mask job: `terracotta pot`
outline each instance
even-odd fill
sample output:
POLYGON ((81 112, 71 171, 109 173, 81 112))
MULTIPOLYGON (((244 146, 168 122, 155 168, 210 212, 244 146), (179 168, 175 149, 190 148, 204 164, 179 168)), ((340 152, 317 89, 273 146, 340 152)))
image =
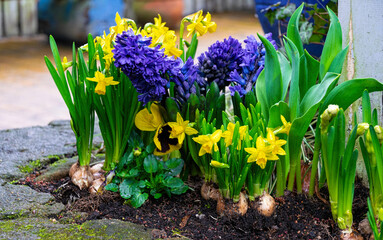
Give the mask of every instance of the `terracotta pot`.
POLYGON ((136 0, 133 4, 134 11, 136 15, 136 21, 140 24, 144 24, 148 22, 154 22, 154 17, 158 17, 158 14, 160 14, 163 22, 166 22, 166 26, 172 29, 177 29, 183 17, 184 5, 183 0, 136 0))

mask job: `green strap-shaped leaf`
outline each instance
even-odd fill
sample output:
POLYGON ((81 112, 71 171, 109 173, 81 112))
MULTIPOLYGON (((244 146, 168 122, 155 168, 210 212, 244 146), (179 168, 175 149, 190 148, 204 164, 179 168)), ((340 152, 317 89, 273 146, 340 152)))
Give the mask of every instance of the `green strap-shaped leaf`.
POLYGON ((194 34, 189 47, 188 48, 187 52, 186 53, 186 57, 185 62, 190 56, 193 60, 195 57, 196 52, 198 45, 198 43, 197 34, 194 34))
POLYGON ((266 95, 266 90, 265 92, 266 87, 265 70, 263 70, 260 74, 257 79, 256 88, 256 94, 257 100, 261 105, 262 114, 264 115, 266 122, 267 122, 269 114, 269 107, 266 95))
POLYGON ((292 68, 289 97, 290 116, 292 122, 298 115, 299 117, 299 109, 300 97, 299 80, 300 76, 299 75, 300 59, 298 50, 294 43, 289 39, 286 37, 284 41, 285 48, 288 56, 290 60, 292 67, 292 68))
POLYGON ((282 126, 282 122, 280 117, 281 115, 285 117, 286 121, 290 121, 290 111, 289 107, 286 102, 281 101, 278 103, 273 105, 270 109, 270 118, 268 123, 268 127, 271 128, 282 126))
POLYGON ((339 20, 334 12, 329 8, 326 9, 328 10, 330 17, 330 21, 331 21, 328 33, 327 34, 325 43, 322 52, 320 63, 320 80, 322 80, 328 71, 334 59, 342 49, 342 33, 341 26, 339 20))
MULTIPOLYGON (((306 49, 304 52, 304 54, 306 59, 307 83, 307 90, 313 86, 314 84, 315 86, 318 77, 319 71, 319 62, 308 53, 306 49)), ((301 92, 302 94, 302 89, 301 92)), ((303 97, 302 95, 301 97, 303 97)))
POLYGON ((304 116, 309 110, 311 108, 317 104, 319 104, 322 100, 327 94, 328 90, 331 89, 331 86, 335 85, 337 82, 340 76, 339 74, 331 73, 327 73, 326 76, 322 82, 322 83, 314 85, 314 86, 310 88, 302 100, 300 106, 300 110, 301 116, 304 116))
POLYGON ((282 78, 280 66, 277 53, 273 45, 264 37, 258 34, 258 36, 262 42, 265 47, 266 52, 265 61, 265 70, 264 68, 265 76, 265 89, 264 89, 268 104, 270 106, 278 102, 282 99, 282 78))
POLYGON ((363 138, 359 138, 359 145, 362 153, 363 159, 365 164, 368 177, 370 183, 372 181, 371 165, 370 162, 369 155, 367 151, 366 147, 364 143, 363 138))
POLYGON ((338 53, 333 60, 328 70, 328 72, 341 73, 342 71, 344 61, 348 52, 349 46, 346 46, 343 50, 338 53))
POLYGON ((368 92, 383 91, 383 84, 375 79, 371 78, 365 78, 363 79, 354 79, 346 81, 340 84, 333 89, 325 99, 325 100, 321 107, 319 112, 322 113, 326 109, 329 104, 335 104, 339 106, 339 108, 346 109, 354 102, 361 97, 364 90, 367 89, 368 92))
POLYGON ((362 105, 363 121, 364 123, 368 123, 371 124, 371 107, 369 94, 367 90, 364 90, 362 96, 362 105))
MULTIPOLYGON (((374 150, 375 158, 376 156, 376 161, 377 171, 380 173, 382 173, 383 169, 383 160, 382 149, 380 145, 379 140, 373 126, 370 125, 369 128, 370 133, 374 150)), ((383 174, 378 174, 379 176, 380 185, 383 186, 383 174)))
POLYGON ((287 36, 296 46, 299 52, 299 56, 302 56, 304 52, 303 45, 300 37, 299 30, 299 21, 304 5, 304 3, 302 3, 299 8, 297 8, 291 17, 288 24, 287 31, 287 36))
MULTIPOLYGON (((280 65, 281 69, 282 79, 282 84, 283 88, 282 93, 282 99, 283 101, 286 97, 289 86, 291 79, 292 69, 290 63, 286 57, 280 52, 277 52, 280 65)), ((259 79, 258 81, 257 79, 257 85, 258 83, 259 79)))

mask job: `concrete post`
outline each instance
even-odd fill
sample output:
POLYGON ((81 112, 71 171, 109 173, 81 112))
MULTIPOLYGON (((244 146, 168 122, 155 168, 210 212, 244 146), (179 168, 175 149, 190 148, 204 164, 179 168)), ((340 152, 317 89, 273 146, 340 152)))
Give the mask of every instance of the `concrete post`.
MULTIPOLYGON (((379 0, 367 0, 363 1, 353 0, 338 0, 338 15, 343 31, 343 41, 344 47, 348 44, 350 45, 349 52, 346 59, 342 74, 342 82, 350 79, 372 77, 383 83, 383 1, 379 0)), ((379 124, 383 125, 382 100, 383 100, 381 92, 370 94, 372 109, 376 108, 378 110, 379 124)), ((352 113, 357 110, 358 116, 358 121, 362 122, 361 107, 361 99, 351 106, 348 112, 349 118, 349 125, 352 126, 352 113)), ((362 178, 365 183, 368 183, 363 161, 362 157, 360 154, 357 165, 357 174, 362 178)))

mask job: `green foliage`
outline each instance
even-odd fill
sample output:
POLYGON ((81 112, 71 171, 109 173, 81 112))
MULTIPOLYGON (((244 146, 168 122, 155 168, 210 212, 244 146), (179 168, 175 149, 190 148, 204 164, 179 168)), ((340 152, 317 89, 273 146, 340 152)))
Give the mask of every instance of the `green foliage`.
POLYGON ((379 240, 383 240, 383 216, 382 218, 378 218, 378 220, 376 220, 373 208, 371 202, 369 197, 367 202, 368 204, 368 208, 367 217, 371 228, 374 236, 374 239, 379 240), (380 222, 380 232, 377 223, 377 221, 380 222))
MULTIPOLYGON (((345 116, 343 111, 341 108, 337 114, 331 122, 327 124, 322 121, 321 130, 322 156, 327 179, 327 184, 329 191, 332 214, 340 229, 350 229, 353 221, 352 212, 352 205, 354 194, 354 183, 355 179, 356 163, 358 155, 358 150, 354 150, 356 140, 359 135, 357 133, 358 126, 354 127, 345 146, 345 116)), ((326 112, 322 114, 321 118, 327 117, 326 112)))
MULTIPOLYGON (((91 57, 95 63, 97 63, 96 58, 100 58, 100 65, 97 70, 113 77, 114 80, 119 82, 119 84, 114 86, 108 86, 104 95, 100 95, 94 92, 92 92, 95 110, 99 119, 99 124, 106 150, 104 169, 109 170, 113 169, 118 163, 126 150, 129 136, 134 126, 134 119, 137 112, 141 109, 141 104, 138 100, 138 94, 128 77, 124 74, 112 64, 110 66, 108 70, 106 67, 106 62, 101 44, 97 43, 97 45, 94 44, 93 38, 90 37, 88 43, 88 49, 94 49, 94 53, 92 57, 89 50, 89 57, 91 57)), ((94 89, 97 83, 93 82, 88 82, 94 89)))
MULTIPOLYGON (((369 130, 365 133, 364 138, 360 138, 359 141, 360 147, 364 161, 367 172, 369 183, 369 193, 370 197, 369 199, 372 210, 373 216, 378 218, 379 212, 383 212, 383 162, 382 135, 382 128, 378 124, 375 114, 371 114, 371 107, 369 95, 367 90, 363 91, 362 104, 363 122, 369 125, 369 130)), ((374 109, 372 113, 376 113, 376 109, 374 109)))
POLYGON ((38 160, 32 161, 25 165, 21 166, 19 166, 20 171, 23 173, 31 173, 36 170, 41 168, 42 166, 42 165, 39 159, 38 160))
MULTIPOLYGON (((79 160, 79 164, 82 166, 89 165, 90 161, 92 146, 95 115, 93 105, 92 92, 95 90, 84 80, 95 72, 95 65, 93 61, 87 62, 85 60, 81 49, 76 53, 75 45, 73 43, 72 71, 66 71, 65 75, 64 70, 55 40, 51 35, 49 39, 54 60, 56 67, 54 67, 51 61, 45 55, 45 62, 52 77, 69 111, 71 118, 71 126, 76 138, 76 143, 79 160)), ((92 59, 94 53, 90 47, 89 52, 90 59, 92 59)))
POLYGON ((154 146, 150 145, 145 148, 143 142, 137 134, 133 133, 129 141, 129 146, 128 151, 124 154, 119 163, 114 171, 116 175, 113 179, 104 189, 115 192, 119 192, 122 198, 126 199, 127 203, 136 208, 142 206, 149 197, 150 195, 156 199, 161 197, 165 194, 170 197, 172 194, 179 195, 184 193, 190 188, 178 177, 182 170, 184 163, 182 159, 178 158, 172 158, 164 161, 153 155, 154 146))
MULTIPOLYGON (((289 174, 288 189, 293 190, 295 182, 299 194, 302 190, 300 158, 302 141, 313 119, 319 110, 319 115, 331 104, 336 104, 345 109, 361 96, 364 89, 371 91, 383 91, 383 85, 374 79, 356 79, 350 80, 336 86, 340 75, 348 47, 342 49, 342 33, 338 18, 332 10, 327 8, 330 19, 329 30, 324 45, 323 52, 320 62, 314 59, 303 47, 303 43, 299 35, 299 18, 304 7, 303 3, 291 16, 287 29, 287 36, 283 39, 287 58, 277 52, 265 38, 260 38, 266 49, 265 69, 258 78, 256 87, 257 99, 261 103, 263 116, 268 127, 274 127, 275 121, 279 121, 279 115, 288 116, 287 121, 291 122, 291 130, 287 139, 288 151, 286 158, 289 163, 285 162, 282 166, 277 165, 277 171, 289 174), (284 170, 278 170, 280 166, 284 170)), ((318 129, 317 133, 313 163, 310 194, 312 194, 318 162, 320 145, 320 132, 318 129)), ((277 184, 277 188, 282 187, 282 183, 277 184)), ((277 179, 284 183, 286 179, 277 179)), ((279 193, 284 192, 280 188, 279 193)))

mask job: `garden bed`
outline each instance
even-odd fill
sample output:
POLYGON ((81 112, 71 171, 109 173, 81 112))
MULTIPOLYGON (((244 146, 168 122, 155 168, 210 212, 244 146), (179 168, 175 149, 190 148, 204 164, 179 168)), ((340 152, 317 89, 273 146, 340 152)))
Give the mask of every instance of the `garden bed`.
MULTIPOLYGON (((192 239, 337 239, 339 235, 339 230, 331 215, 330 206, 316 196, 311 199, 304 195, 299 195, 293 192, 286 192, 284 197, 276 198, 277 206, 275 213, 270 217, 261 216, 256 210, 250 209, 245 216, 233 219, 218 216, 216 212, 216 202, 211 200, 207 201, 200 196, 201 180, 197 178, 190 179, 187 183, 192 189, 181 195, 168 198, 164 197, 158 200, 151 198, 140 208, 136 209, 124 204, 124 200, 118 194, 106 191, 100 195, 92 195, 73 185, 68 177, 55 182, 34 182, 35 174, 33 174, 20 183, 28 185, 37 190, 50 193, 55 196, 56 201, 66 204, 66 212, 85 212, 82 217, 75 220, 79 224, 88 220, 101 219, 117 219, 136 223, 151 229, 157 229, 151 233, 160 238, 183 236, 192 239)), ((363 186, 360 181, 356 181, 354 202, 353 206, 354 228, 365 218, 367 210, 366 200, 368 196, 368 189, 363 186)), ((328 200, 328 192, 324 187, 320 192, 323 199, 328 200)), ((60 220, 66 213, 51 217, 60 220)), ((368 235, 363 237, 368 240, 368 235)))

